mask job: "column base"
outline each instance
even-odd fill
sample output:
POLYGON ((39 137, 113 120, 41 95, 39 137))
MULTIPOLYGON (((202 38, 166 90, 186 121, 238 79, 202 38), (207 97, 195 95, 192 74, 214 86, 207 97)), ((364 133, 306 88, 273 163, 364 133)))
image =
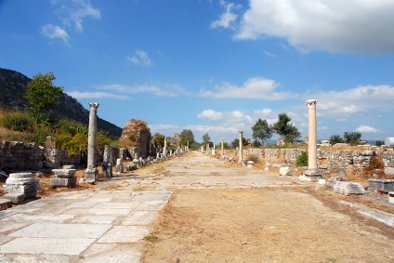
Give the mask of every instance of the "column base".
POLYGON ((86 183, 95 184, 98 179, 98 172, 96 168, 88 168, 85 170, 84 179, 84 180, 86 183))
POLYGON ((298 178, 302 181, 316 182, 323 178, 321 172, 317 170, 309 170, 309 169, 307 170, 298 178))

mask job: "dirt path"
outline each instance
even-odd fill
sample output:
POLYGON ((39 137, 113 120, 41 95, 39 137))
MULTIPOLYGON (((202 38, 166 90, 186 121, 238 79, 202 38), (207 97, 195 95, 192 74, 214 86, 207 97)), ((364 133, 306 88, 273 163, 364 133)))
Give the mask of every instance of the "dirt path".
POLYGON ((141 187, 152 187, 150 180, 154 181, 156 188, 171 188, 174 194, 151 230, 149 241, 145 241, 142 262, 394 262, 393 230, 376 222, 353 216, 351 209, 337 209, 336 199, 329 197, 321 198, 324 202, 320 201, 309 193, 308 189, 289 178, 268 175, 256 169, 250 169, 234 166, 197 153, 194 153, 179 160, 165 163, 160 169, 155 171, 155 177, 149 178, 149 170, 142 171, 137 177, 144 178, 141 187))

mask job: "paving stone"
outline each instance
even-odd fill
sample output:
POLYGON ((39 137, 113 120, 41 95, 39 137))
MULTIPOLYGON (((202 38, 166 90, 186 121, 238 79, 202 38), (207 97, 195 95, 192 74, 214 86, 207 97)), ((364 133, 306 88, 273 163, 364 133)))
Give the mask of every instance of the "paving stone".
POLYGON ((134 209, 141 205, 142 202, 140 201, 133 201, 129 202, 115 202, 99 203, 94 206, 94 208, 106 209, 109 208, 125 208, 134 209))
POLYGON ((146 201, 141 204, 137 209, 138 210, 159 210, 164 207, 167 203, 167 199, 166 201, 146 201))
POLYGON ((68 209, 75 208, 91 208, 96 205, 97 205, 97 202, 88 201, 85 201, 81 202, 75 202, 67 206, 68 209))
POLYGON ((23 223, 9 222, 3 223, 5 222, 1 222, 0 227, 0 233, 2 234, 14 231, 19 229, 25 227, 31 223, 23 223))
POLYGON ((86 250, 85 250, 81 256, 82 258, 86 258, 101 253, 115 249, 118 245, 119 244, 113 243, 94 243, 86 250))
POLYGON ((109 262, 124 263, 139 262, 141 255, 136 249, 130 248, 127 247, 126 249, 117 247, 115 249, 101 253, 85 258, 82 262, 87 263, 105 263, 109 262))
POLYGON ((104 234, 112 225, 102 224, 64 224, 42 223, 36 223, 13 233, 9 235, 14 237, 33 238, 57 238, 59 237, 64 238, 79 238, 83 239, 98 238, 104 234))
POLYGON ((0 262, 5 263, 5 262, 20 263, 30 263, 34 262, 43 263, 55 263, 53 262, 60 263, 69 263, 71 262, 69 257, 68 256, 58 255, 8 255, 3 257, 5 258, 4 262, 2 258, 0 258, 0 262))
POLYGON ((383 223, 392 227, 394 227, 394 216, 391 214, 383 212, 384 211, 379 212, 371 210, 361 210, 356 212, 375 219, 383 223))
POLYGON ((107 232, 104 236, 99 239, 98 242, 103 243, 107 243, 128 242, 137 242, 142 240, 144 236, 148 235, 150 230, 146 227, 142 226, 114 226, 111 230, 107 232))
POLYGON ((146 225, 150 224, 154 222, 158 214, 156 211, 135 211, 129 216, 122 220, 121 224, 124 225, 146 225))
POLYGON ((112 224, 113 222, 117 217, 115 216, 80 216, 78 217, 73 219, 70 223, 77 223, 81 224, 85 223, 90 224, 112 224))
MULTIPOLYGON (((0 236, 0 245, 5 243, 8 242, 14 238, 7 236, 0 236)), ((0 258, 0 262, 3 262, 1 260, 0 258)))
POLYGON ((72 215, 53 215, 49 214, 45 215, 31 215, 19 213, 6 218, 2 220, 4 221, 21 222, 31 222, 29 223, 38 222, 44 222, 42 221, 50 222, 54 222, 61 223, 67 220, 72 219, 75 217, 72 215))
POLYGON ((133 209, 118 208, 114 209, 110 208, 105 209, 95 208, 91 208, 89 209, 72 209, 68 210, 63 213, 64 215, 68 214, 67 215, 71 214, 72 215, 103 215, 122 216, 127 216, 132 210, 133 209))
POLYGON ((51 255, 55 254, 62 255, 78 255, 84 251, 87 247, 95 241, 95 239, 83 239, 73 238, 69 239, 65 238, 17 238, 9 242, 0 246, 0 253, 32 254, 47 254, 51 255))

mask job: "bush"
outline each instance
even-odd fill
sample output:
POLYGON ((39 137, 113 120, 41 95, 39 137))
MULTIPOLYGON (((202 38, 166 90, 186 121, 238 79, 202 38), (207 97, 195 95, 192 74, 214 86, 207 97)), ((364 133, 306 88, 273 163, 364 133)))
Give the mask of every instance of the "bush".
POLYGON ((308 154, 307 152, 303 152, 299 155, 301 156, 298 156, 297 161, 297 166, 300 167, 308 166, 308 154))
POLYGON ((35 121, 33 117, 32 117, 28 114, 24 112, 12 112, 10 113, 6 113, 3 115, 2 122, 3 127, 4 127, 11 130, 23 132, 33 132, 35 127, 35 121))

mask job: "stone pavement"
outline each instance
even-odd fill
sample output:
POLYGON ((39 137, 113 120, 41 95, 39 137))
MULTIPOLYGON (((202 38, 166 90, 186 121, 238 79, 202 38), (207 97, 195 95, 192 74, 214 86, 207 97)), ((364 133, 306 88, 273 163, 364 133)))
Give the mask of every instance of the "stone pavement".
POLYGON ((155 219, 160 209, 164 207, 172 193, 164 191, 131 193, 131 191, 117 190, 109 191, 92 191, 68 192, 58 194, 9 209, 0 212, 0 262, 55 262, 59 263, 74 262, 138 262, 140 256, 139 252, 144 236, 149 235, 149 226, 155 219))
POLYGON ((0 212, 0 262, 56 262, 60 263, 73 262, 138 262, 143 244, 143 238, 149 234, 149 225, 153 223, 159 212, 167 203, 174 190, 179 189, 224 188, 293 187, 297 185, 294 178, 288 177, 271 176, 260 169, 230 165, 226 162, 199 153, 191 152, 185 157, 176 158, 156 166, 161 172, 151 172, 147 171, 136 174, 131 174, 125 178, 114 178, 110 181, 99 183, 94 190, 77 191, 60 193, 8 209, 0 212))

